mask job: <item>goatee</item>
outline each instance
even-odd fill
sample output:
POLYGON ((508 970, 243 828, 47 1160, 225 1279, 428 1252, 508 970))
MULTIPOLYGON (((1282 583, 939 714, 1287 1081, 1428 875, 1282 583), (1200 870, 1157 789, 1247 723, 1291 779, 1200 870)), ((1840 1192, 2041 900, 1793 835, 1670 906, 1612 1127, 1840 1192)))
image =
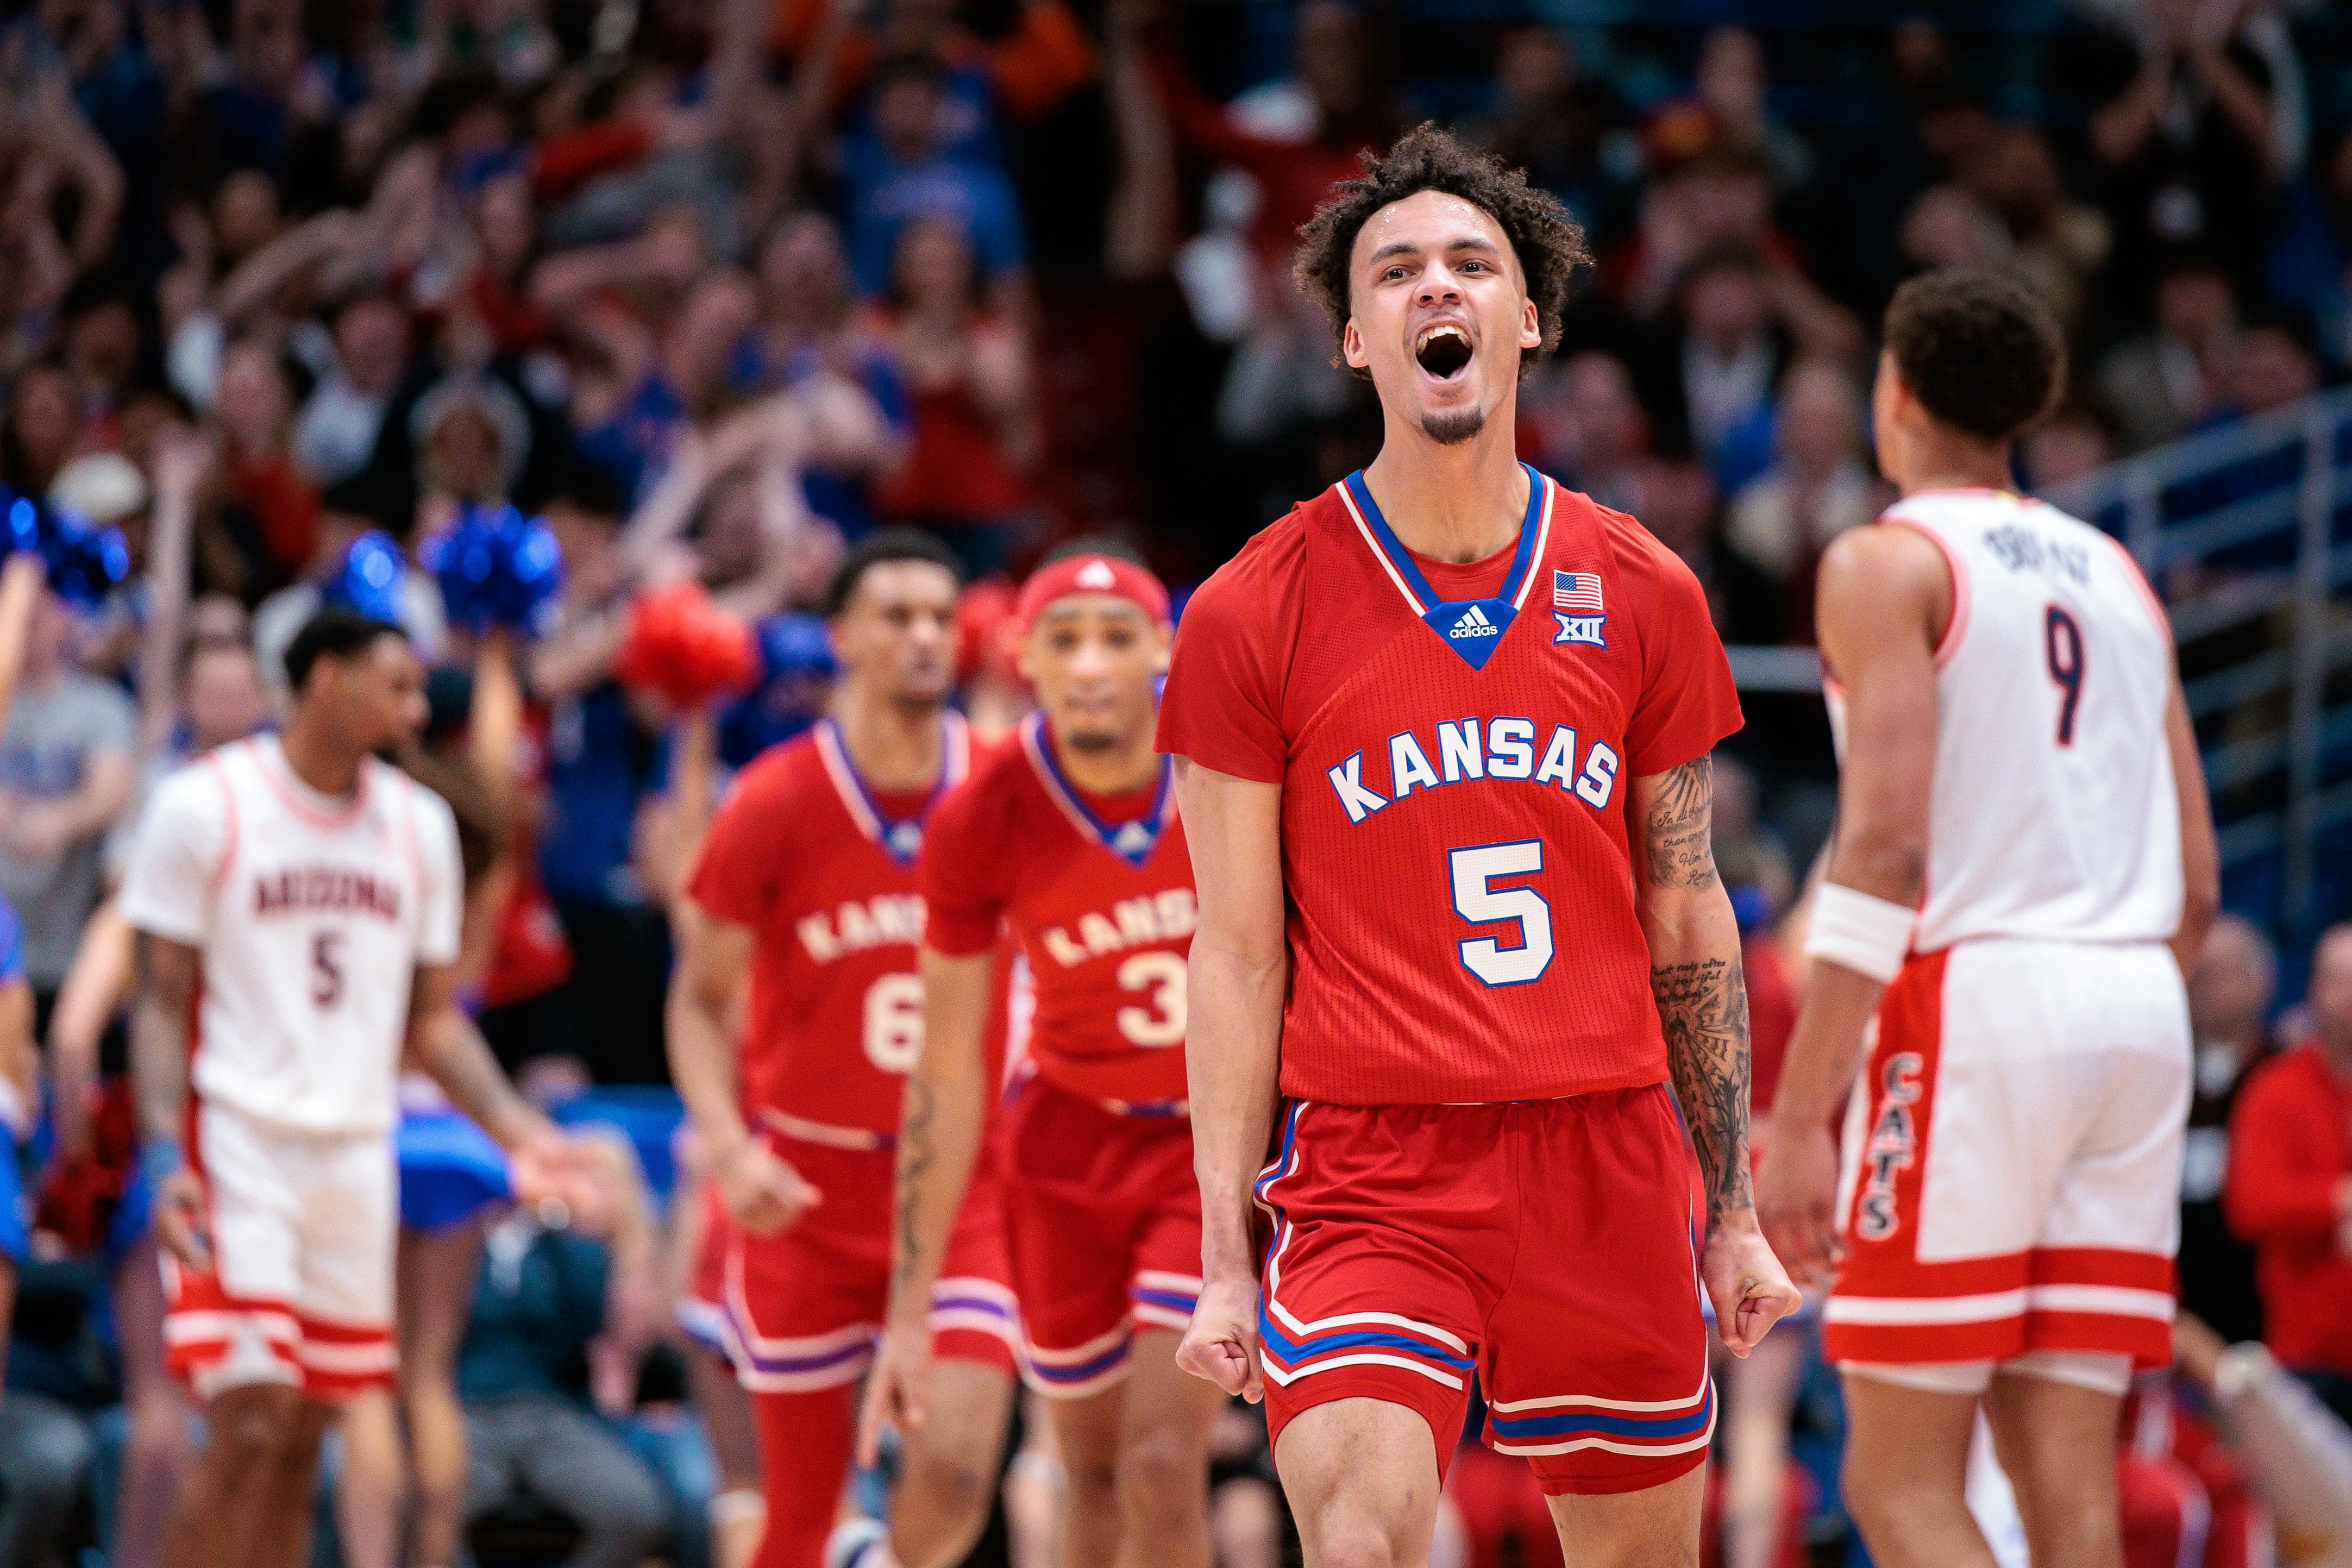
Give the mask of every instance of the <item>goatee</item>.
POLYGON ((1423 413, 1421 421, 1425 436, 1442 446, 1456 445, 1469 440, 1480 433, 1485 422, 1485 410, 1475 407, 1423 413))

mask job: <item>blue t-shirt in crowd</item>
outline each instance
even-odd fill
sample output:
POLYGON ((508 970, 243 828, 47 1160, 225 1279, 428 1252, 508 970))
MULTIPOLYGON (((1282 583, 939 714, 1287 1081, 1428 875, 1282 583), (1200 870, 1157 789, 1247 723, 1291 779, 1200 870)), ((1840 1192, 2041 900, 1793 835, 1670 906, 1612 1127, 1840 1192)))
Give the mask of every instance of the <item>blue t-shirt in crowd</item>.
POLYGON ((902 163, 868 132, 850 137, 844 154, 844 175, 848 193, 847 244, 853 268, 861 291, 877 297, 887 292, 898 236, 909 221, 937 216, 959 224, 968 237, 981 275, 989 280, 1025 263, 1026 253, 1019 204, 1011 183, 997 167, 937 155, 918 163, 902 163))
POLYGON ((556 705, 549 737, 547 783, 549 807, 539 842, 541 881, 554 897, 633 904, 643 897, 631 866, 632 834, 637 807, 661 774, 661 742, 639 725, 623 687, 610 680, 583 696, 556 705))
MULTIPOLYGON (((756 335, 747 335, 736 349, 730 364, 729 379, 737 389, 756 395, 794 387, 816 374, 835 368, 815 348, 804 345, 781 355, 772 353, 756 335)), ((835 523, 852 541, 871 531, 877 521, 871 501, 872 482, 868 477, 809 467, 803 468, 802 482, 805 501, 813 512, 835 523)), ((839 367, 867 394, 893 434, 903 441, 910 426, 912 401, 903 373, 887 353, 854 351, 848 363, 839 367)))
POLYGON ((607 469, 631 498, 640 500, 665 469, 678 431, 686 421, 687 408, 679 395, 656 374, 640 384, 635 394, 605 420, 578 434, 573 447, 577 455, 607 469))

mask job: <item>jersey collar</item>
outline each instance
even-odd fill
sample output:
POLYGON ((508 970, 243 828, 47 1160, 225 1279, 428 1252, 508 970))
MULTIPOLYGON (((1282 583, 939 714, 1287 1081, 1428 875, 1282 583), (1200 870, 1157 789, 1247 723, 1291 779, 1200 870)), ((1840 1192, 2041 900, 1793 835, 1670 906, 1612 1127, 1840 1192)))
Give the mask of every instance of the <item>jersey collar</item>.
POLYGON ((1451 601, 1441 599, 1381 515, 1360 470, 1349 474, 1337 489, 1358 531, 1410 610, 1475 668, 1481 668, 1523 606, 1535 575, 1534 564, 1545 556, 1552 512, 1552 487, 1538 471, 1523 463, 1530 486, 1527 510, 1508 572, 1497 595, 1486 599, 1451 601))
POLYGON ((363 755, 360 760, 355 788, 350 796, 339 798, 323 795, 300 779, 284 752, 281 736, 274 731, 254 736, 240 743, 247 750, 263 782, 298 817, 318 828, 341 828, 356 821, 368 804, 374 770, 379 765, 374 757, 363 755))
POLYGON ((1172 757, 1163 754, 1151 804, 1143 816, 1115 826, 1106 823, 1087 805, 1082 795, 1062 773, 1047 733, 1044 713, 1036 712, 1025 719, 1020 728, 1021 742, 1047 794, 1080 835, 1139 868, 1148 863, 1171 817, 1172 757))
POLYGON ((892 820, 883 815, 875 796, 852 763, 836 721, 829 715, 814 725, 814 737, 818 754, 848 814, 862 834, 900 865, 912 865, 921 847, 923 824, 930 809, 948 790, 960 783, 969 771, 969 731, 962 716, 950 710, 942 715, 942 762, 939 780, 920 809, 912 816, 892 820))

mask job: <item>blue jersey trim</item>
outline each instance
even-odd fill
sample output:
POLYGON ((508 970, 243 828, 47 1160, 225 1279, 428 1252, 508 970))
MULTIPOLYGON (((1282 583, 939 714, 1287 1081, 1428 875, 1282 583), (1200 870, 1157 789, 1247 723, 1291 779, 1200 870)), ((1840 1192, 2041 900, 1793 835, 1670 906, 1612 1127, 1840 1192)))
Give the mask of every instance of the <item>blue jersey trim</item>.
MULTIPOLYGON (((1385 557, 1422 603, 1425 615, 1443 606, 1465 605, 1475 601, 1449 601, 1433 591, 1410 552, 1394 535, 1369 490, 1361 469, 1350 473, 1344 481, 1385 557)), ((1492 597, 1509 604, 1516 600, 1528 578, 1541 517, 1545 480, 1531 466, 1521 463, 1530 485, 1527 508, 1508 573, 1502 587, 1492 597)))
POLYGON ((1056 801, 1077 826, 1103 848, 1139 869, 1149 861, 1165 830, 1171 791, 1173 757, 1164 753, 1159 759, 1159 774, 1150 805, 1141 817, 1115 826, 1105 822, 1087 804, 1084 796, 1063 773, 1048 733, 1045 715, 1039 711, 1023 722, 1022 741, 1056 801), (1130 840, 1131 847, 1121 847, 1121 839, 1130 840))

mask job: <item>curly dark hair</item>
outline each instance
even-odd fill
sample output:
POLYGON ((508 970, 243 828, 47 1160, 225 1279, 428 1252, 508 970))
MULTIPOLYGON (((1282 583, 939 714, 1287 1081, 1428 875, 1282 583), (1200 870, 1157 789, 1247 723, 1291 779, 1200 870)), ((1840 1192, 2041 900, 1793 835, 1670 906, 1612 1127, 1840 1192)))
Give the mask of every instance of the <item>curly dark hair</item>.
POLYGON ((2063 331, 2045 302, 2024 284, 2004 274, 1980 268, 1944 268, 1913 278, 1895 289, 1885 318, 1885 340, 1906 385, 1937 422, 1980 440, 1995 443, 2011 438, 2042 418, 2062 397, 2068 366, 2063 331))
POLYGON ((1298 231, 1301 242, 1292 267, 1297 286, 1325 307, 1337 338, 1342 338, 1350 315, 1350 266, 1354 243, 1363 225, 1382 208, 1422 191, 1433 190, 1459 197, 1488 214, 1504 232, 1525 274, 1528 296, 1536 303, 1543 342, 1521 362, 1522 374, 1559 342, 1573 273, 1591 259, 1581 227, 1559 199, 1528 183, 1525 174, 1489 153, 1466 146, 1430 121, 1402 135, 1384 156, 1368 151, 1362 154, 1363 176, 1337 183, 1331 195, 1298 231))

